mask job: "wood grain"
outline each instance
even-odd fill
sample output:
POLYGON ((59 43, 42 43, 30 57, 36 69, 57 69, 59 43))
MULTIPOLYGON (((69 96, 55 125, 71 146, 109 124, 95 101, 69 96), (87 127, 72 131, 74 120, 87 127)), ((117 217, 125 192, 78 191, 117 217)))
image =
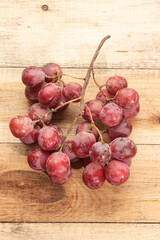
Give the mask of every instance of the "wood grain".
POLYGON ((118 240, 116 239, 123 240, 143 240, 141 239, 150 240, 159 240, 160 232, 160 226, 157 224, 113 224, 79 223, 78 224, 74 223, 69 223, 71 224, 66 223, 60 224, 61 223, 53 224, 50 223, 46 224, 38 224, 34 223, 32 224, 20 223, 22 224, 0 223, 0 233, 4 240, 19 240, 21 239, 26 240, 30 239, 31 240, 53 240, 51 239, 58 240, 98 240, 102 240, 107 239, 118 240))
MULTIPOLYGON (((160 97, 159 93, 160 87, 160 70, 142 70, 110 69, 109 70, 103 69, 96 69, 96 78, 100 84, 104 84, 108 77, 117 74, 124 76, 128 81, 130 87, 135 88, 139 92, 140 98, 141 110, 139 114, 136 118, 130 119, 133 125, 133 129, 132 133, 130 137, 138 144, 160 144, 160 133, 159 129, 160 125, 160 97)), ((19 142, 19 140, 13 137, 10 132, 8 126, 10 119, 14 116, 20 114, 27 114, 30 105, 28 101, 24 95, 24 86, 21 81, 21 74, 23 69, 7 68, 8 69, 0 69, 0 77, 1 75, 0 88, 0 142, 19 142)), ((55 114, 53 118, 53 122, 62 128, 65 134, 69 125, 74 118, 77 113, 79 104, 72 104, 70 107, 60 114, 55 114)), ((98 91, 92 79, 87 89, 85 99, 87 100, 94 99, 98 91)), ((64 69, 64 73, 70 74, 75 76, 84 77, 86 72, 86 69, 64 69)), ((69 137, 72 139, 75 133, 75 129, 78 124, 84 120, 80 119, 69 137)), ((64 82, 75 81, 74 79, 64 77, 64 82)), ((82 81, 80 80, 76 82, 82 83, 82 81)))
POLYGON ((159 40, 160 36, 159 26, 160 18, 160 5, 159 1, 149 0, 129 0, 131 1, 121 0, 119 5, 116 0, 94 0, 82 1, 74 0, 66 1, 62 0, 56 1, 48 0, 47 2, 38 0, 22 0, 18 1, 12 0, 1 1, 0 16, 0 40, 1 38, 0 51, 1 55, 0 60, 0 66, 6 67, 11 66, 16 66, 41 65, 47 62, 55 62, 66 67, 88 67, 90 60, 97 45, 105 35, 110 34, 112 37, 104 47, 96 66, 100 68, 159 68, 160 50, 159 40), (42 11, 42 4, 48 4, 48 11, 42 11))
POLYGON ((112 186, 107 183, 100 189, 93 191, 87 188, 82 181, 81 177, 83 169, 80 164, 74 165, 72 178, 65 186, 58 186, 52 183, 48 177, 43 173, 31 170, 27 163, 27 147, 21 144, 1 144, 0 165, 0 221, 11 222, 155 222, 159 222, 160 218, 160 162, 159 145, 138 145, 138 152, 133 161, 131 169, 131 177, 124 185, 117 187, 112 186))

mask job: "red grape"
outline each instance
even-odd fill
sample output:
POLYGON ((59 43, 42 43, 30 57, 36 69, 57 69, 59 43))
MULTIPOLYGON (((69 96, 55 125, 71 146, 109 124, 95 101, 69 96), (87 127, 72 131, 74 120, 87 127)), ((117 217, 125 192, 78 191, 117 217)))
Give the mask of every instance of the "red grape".
POLYGON ((121 108, 116 104, 112 102, 107 104, 102 108, 102 109, 100 113, 100 118, 103 124, 110 127, 117 126, 115 125, 119 124, 122 119, 123 115, 123 112, 121 108))
MULTIPOLYGON (((61 75, 62 74, 62 70, 60 66, 58 64, 52 63, 48 63, 42 66, 42 67, 44 71, 47 76, 46 76, 46 82, 50 82, 54 80, 54 82, 57 82, 58 81, 58 77, 56 77, 57 75, 61 75), (48 75, 50 77, 54 77, 52 78, 47 78, 48 75)), ((59 76, 60 79, 62 77, 60 76, 59 76)))
POLYGON ((134 117, 139 113, 140 109, 140 107, 139 102, 137 103, 133 106, 129 108, 123 108, 123 114, 125 118, 130 118, 134 117))
POLYGON ((91 123, 86 121, 84 122, 83 122, 78 126, 76 130, 76 134, 78 134, 80 132, 85 131, 93 134, 95 137, 97 139, 99 135, 98 131, 93 127, 91 127, 91 123))
POLYGON ((60 87, 56 85, 53 83, 49 83, 45 85, 44 85, 39 92, 38 97, 38 99, 40 103, 49 107, 55 107, 57 105, 61 98, 61 91, 60 87))
MULTIPOLYGON (((101 101, 97 100, 91 100, 85 103, 88 107, 90 110, 93 120, 94 121, 98 120, 100 115, 100 113, 102 109, 103 105, 101 101)), ((84 108, 83 118, 88 121, 91 121, 90 117, 89 112, 86 106, 84 108)))
POLYGON ((44 83, 45 79, 45 73, 42 68, 37 67, 33 66, 25 68, 22 74, 22 80, 25 85, 29 87, 34 87, 39 84, 42 83, 40 84, 44 83))
POLYGON ((13 118, 12 118, 10 122, 10 129, 13 135, 17 138, 21 138, 25 137, 33 131, 33 123, 31 119, 29 117, 25 116, 17 116, 13 118))
POLYGON ((77 157, 72 150, 72 142, 74 141, 71 140, 67 140, 69 141, 66 141, 62 149, 63 152, 68 155, 69 158, 71 162, 75 162, 79 160, 79 158, 77 158, 77 157))
POLYGON ((132 162, 132 158, 127 158, 129 159, 125 159, 121 162, 124 162, 129 168, 131 166, 132 162))
POLYGON ((104 184, 105 180, 105 172, 103 167, 94 163, 91 163, 87 165, 84 170, 83 175, 82 177, 84 182, 86 186, 92 189, 97 189, 99 188, 104 184))
POLYGON ((57 132, 54 127, 50 126, 45 126, 47 127, 43 127, 39 132, 38 139, 38 143, 41 148, 45 151, 50 151, 54 150, 58 147, 60 138, 59 137, 58 133, 57 132))
POLYGON ((34 87, 27 87, 26 85, 25 91, 25 95, 28 100, 33 101, 38 101, 38 94, 43 85, 43 83, 41 83, 39 84, 34 87))
MULTIPOLYGON (((107 132, 103 133, 102 132, 103 141, 106 143, 110 143, 112 140, 107 132)), ((101 141, 101 138, 99 136, 98 141, 101 141)))
POLYGON ((131 107, 138 103, 139 97, 138 93, 136 92, 137 91, 131 88, 124 88, 122 89, 121 89, 116 93, 115 100, 118 105, 122 107, 127 108, 131 107))
MULTIPOLYGON (((61 88, 60 87, 61 91, 61 97, 59 101, 55 107, 56 108, 64 104, 65 102, 66 104, 66 100, 62 93, 63 89, 61 88)), ((69 105, 70 104, 67 104, 65 105, 60 108, 59 108, 57 112, 65 110, 69 105)))
POLYGON ((97 95, 96 94, 96 99, 100 101, 104 104, 105 104, 107 99, 106 100, 106 96, 108 98, 112 98, 115 96, 111 94, 105 89, 102 89, 104 90, 99 91, 97 95), (105 93, 105 97, 104 95, 105 93))
MULTIPOLYGON (((66 101, 69 101, 73 99, 79 98, 81 96, 82 86, 80 84, 73 82, 68 83, 63 89, 63 93, 62 91, 64 98, 65 96, 66 101)), ((75 101, 77 102, 81 101, 79 100, 75 101)))
POLYGON ((92 161, 92 162, 97 164, 100 165, 104 166, 111 158, 111 152, 110 148, 107 143, 100 142, 96 142, 95 145, 94 143, 90 149, 89 154, 90 158, 92 161))
POLYGON ((87 133, 89 132, 81 131, 83 132, 79 132, 75 137, 72 143, 72 149, 76 156, 81 158, 85 158, 85 157, 89 156, 89 151, 91 147, 96 141, 95 136, 91 133, 87 133))
POLYGON ((114 95, 118 92, 117 91, 123 88, 127 88, 127 84, 128 86, 126 79, 124 77, 120 76, 113 76, 109 78, 106 83, 107 84, 106 88, 108 91, 109 92, 114 95))
POLYGON ((113 127, 109 128, 109 136, 113 139, 120 137, 127 137, 131 134, 132 130, 132 125, 129 121, 124 118, 123 118, 121 122, 117 125, 113 127))
MULTIPOLYGON (((52 118, 52 114, 53 113, 47 114, 50 112, 50 108, 46 106, 40 104, 40 103, 36 103, 34 104, 29 108, 29 112, 28 114, 30 118, 34 121, 38 119, 36 116, 36 114, 40 117, 45 116, 43 115, 48 114, 45 118, 44 117, 43 122, 47 125, 51 122, 52 118)), ((43 126, 42 122, 40 122, 37 124, 41 127, 43 126)))
POLYGON ((125 137, 120 137, 118 138, 117 138, 111 142, 110 149, 111 147, 112 154, 114 158, 119 160, 123 160, 134 157, 136 155, 137 149, 135 143, 131 140, 125 137))
POLYGON ((70 169, 70 162, 69 158, 65 153, 59 152, 54 152, 56 153, 52 153, 47 160, 46 165, 46 169, 48 173, 51 178, 62 178, 66 176, 70 169))
POLYGON ((20 138, 21 142, 24 144, 28 145, 32 145, 36 143, 37 143, 38 136, 40 128, 38 125, 37 128, 34 128, 33 131, 26 136, 22 138, 20 138))
POLYGON ((113 160, 109 163, 108 164, 105 169, 105 173, 106 179, 110 184, 118 186, 119 185, 123 183, 128 180, 129 176, 130 176, 130 172, 129 168, 124 162, 116 160, 113 160))
POLYGON ((43 151, 40 147, 37 147, 33 148, 33 149, 29 151, 28 158, 28 163, 32 169, 33 168, 35 170, 41 171, 46 169, 46 162, 50 154, 49 152, 43 151))
POLYGON ((88 164, 92 163, 92 162, 89 156, 85 158, 83 158, 81 159, 82 163, 82 164, 85 168, 88 164))
POLYGON ((66 173, 64 177, 56 178, 58 177, 54 178, 56 177, 52 178, 51 176, 51 180, 55 183, 59 185, 61 185, 66 184, 70 179, 72 174, 72 170, 71 167, 67 173, 66 173))

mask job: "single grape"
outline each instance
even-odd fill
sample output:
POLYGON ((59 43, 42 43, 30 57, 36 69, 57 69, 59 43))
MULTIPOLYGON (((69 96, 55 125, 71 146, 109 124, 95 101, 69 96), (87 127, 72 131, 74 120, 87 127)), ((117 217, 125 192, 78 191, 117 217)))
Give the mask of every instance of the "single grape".
POLYGON ((124 118, 123 118, 121 122, 117 125, 113 127, 110 127, 109 130, 109 136, 113 139, 120 137, 127 137, 131 134, 132 130, 132 125, 129 121, 124 118))
POLYGON ((55 148, 55 151, 58 151, 63 141, 64 137, 63 131, 61 130, 62 129, 55 125, 49 125, 51 126, 56 130, 59 136, 59 142, 58 147, 55 148))
MULTIPOLYGON (((81 96, 82 86, 80 84, 73 82, 69 82, 63 89, 63 93, 62 91, 64 98, 65 96, 66 101, 69 101, 80 97, 81 96)), ((75 101, 77 102, 81 101, 79 100, 75 101)))
POLYGON ((51 178, 62 178, 66 176, 70 169, 70 162, 69 158, 65 153, 59 152, 54 152, 56 153, 52 153, 47 160, 46 165, 46 169, 48 173, 51 178))
POLYGON ((43 85, 43 83, 41 83, 39 84, 34 87, 27 87, 26 85, 25 90, 25 95, 28 100, 33 101, 38 101, 38 94, 43 85))
POLYGON ((115 126, 121 122, 123 116, 123 112, 121 108, 116 104, 112 102, 107 104, 106 104, 102 109, 100 113, 100 119, 104 125, 111 127, 115 126))
POLYGON ((85 168, 83 172, 83 176, 82 177, 84 182, 86 186, 92 189, 96 189, 101 188, 105 181, 105 174, 104 167, 101 166, 94 163, 89 163, 91 164, 88 164, 85 168))
POLYGON ((67 173, 66 173, 64 177, 57 178, 53 177, 55 178, 51 177, 51 179, 52 181, 57 184, 60 185, 66 184, 70 179, 72 174, 72 170, 71 167, 67 173))
MULTIPOLYGON (((43 64, 42 68, 47 76, 46 77, 46 82, 50 82, 52 81, 57 82, 58 80, 58 79, 57 75, 61 75, 62 74, 62 70, 60 66, 58 64, 52 63, 48 63, 44 65, 43 64), (49 78, 52 77, 54 78, 49 78), (50 77, 47 77, 48 76, 50 77)), ((61 76, 58 77, 61 78, 61 76)))
MULTIPOLYGON (((66 104, 66 100, 62 93, 63 89, 64 88, 60 88, 61 90, 61 97, 59 101, 55 107, 56 108, 64 104, 65 102, 66 104)), ((59 108, 57 112, 65 110, 69 105, 70 104, 67 104, 65 105, 60 108, 59 108)))
POLYGON ((112 152, 113 158, 120 160, 123 160, 134 157, 136 155, 137 149, 137 148, 134 142, 131 140, 125 137, 119 137, 112 141, 110 147, 112 152))
POLYGON ((85 158, 85 157, 89 156, 89 151, 91 147, 96 141, 95 136, 91 133, 87 133, 89 132, 81 131, 83 132, 79 132, 75 137, 72 143, 72 149, 76 156, 81 158, 85 158))
POLYGON ((43 151, 40 147, 37 147, 33 148, 33 149, 29 151, 28 158, 28 163, 32 169, 36 170, 41 171, 46 169, 46 162, 50 154, 49 152, 43 151))
POLYGON ((114 95, 110 94, 106 89, 102 89, 104 90, 99 91, 97 95, 96 94, 96 99, 100 101, 104 104, 106 103, 106 99, 109 98, 114 98, 114 95))
POLYGON ((122 89, 121 89, 116 93, 115 100, 118 105, 124 108, 128 108, 133 106, 138 103, 139 99, 139 96, 135 89, 129 88, 124 88, 122 89))
POLYGON ((66 141, 62 149, 63 152, 68 155, 69 158, 71 162, 75 162, 79 160, 79 158, 77 158, 77 157, 72 150, 72 142, 74 141, 71 140, 67 140, 69 141, 66 141))
POLYGON ((118 186, 119 185, 127 181, 130 175, 130 171, 129 168, 124 162, 116 160, 111 160, 113 161, 109 162, 105 169, 105 173, 106 179, 110 184, 118 186))
POLYGON ((92 163, 92 162, 89 156, 85 158, 83 158, 81 159, 82 163, 82 164, 85 168, 88 164, 92 163))
POLYGON ((27 67, 22 73, 22 80, 25 85, 29 87, 34 87, 39 84, 42 83, 40 84, 44 83, 45 79, 45 73, 43 69, 38 67, 32 66, 31 67, 27 67))
POLYGON ((125 78, 121 76, 116 76, 116 75, 111 77, 107 80, 106 84, 107 84, 106 88, 108 91, 110 93, 114 95, 116 94, 118 90, 125 88, 127 88, 128 85, 126 80, 125 78))
POLYGON ((26 136, 22 138, 20 138, 20 141, 24 144, 28 145, 32 145, 36 143, 37 143, 38 136, 40 128, 38 125, 37 127, 33 129, 33 131, 26 136))
POLYGON ((76 134, 78 134, 80 132, 85 131, 93 134, 95 137, 97 139, 99 135, 98 131, 93 127, 92 127, 90 122, 84 121, 86 122, 83 122, 78 126, 76 130, 76 134))
MULTIPOLYGON (((34 121, 38 119, 36 115, 36 114, 40 117, 42 117, 46 114, 49 114, 44 118, 43 118, 43 122, 47 125, 51 122, 52 118, 52 113, 48 113, 50 112, 50 108, 46 106, 40 104, 40 103, 36 103, 34 104, 29 108, 29 112, 28 114, 30 118, 34 121)), ((40 122, 37 124, 41 127, 43 126, 42 122, 40 122)))
MULTIPOLYGON (((110 143, 112 140, 107 132, 103 132, 105 133, 102 133, 103 141, 106 143, 110 143)), ((101 138, 99 136, 98 141, 101 141, 101 138)))
POLYGON ((54 127, 50 126, 46 126, 42 128, 39 132, 38 139, 38 143, 41 148, 45 151, 50 151, 54 150, 58 147, 59 143, 59 136, 57 132, 54 127))
MULTIPOLYGON (((98 120, 100 116, 100 113, 102 109, 103 105, 101 101, 97 100, 91 100, 85 103, 88 107, 90 110, 93 120, 94 121, 98 120)), ((86 106, 84 108, 83 118, 88 121, 91 121, 90 115, 88 110, 86 106)))
POLYGON ((139 102, 137 103, 133 106, 128 108, 123 108, 123 114, 125 118, 130 118, 134 117, 139 113, 140 109, 140 107, 139 102))
POLYGON ((111 158, 111 152, 110 148, 107 143, 101 142, 95 142, 97 143, 93 144, 89 151, 89 155, 91 160, 92 160, 93 163, 104 166, 111 158))
POLYGON ((21 138, 25 137, 33 131, 33 123, 31 119, 29 117, 25 116, 17 116, 13 118, 12 118, 10 122, 10 125, 9 126, 12 133, 16 138, 21 138))
POLYGON ((56 85, 53 83, 49 83, 45 85, 44 85, 39 92, 38 97, 39 102, 43 105, 45 105, 49 107, 55 107, 57 105, 61 98, 61 91, 60 87, 56 85))

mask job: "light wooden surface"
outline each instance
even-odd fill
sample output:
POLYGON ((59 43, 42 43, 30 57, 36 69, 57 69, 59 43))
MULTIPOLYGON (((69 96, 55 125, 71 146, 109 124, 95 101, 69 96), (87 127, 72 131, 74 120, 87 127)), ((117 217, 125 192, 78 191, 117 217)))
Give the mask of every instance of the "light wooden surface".
MULTIPOLYGON (((27 0, 8 0, 1 2, 0 14, 0 143, 0 234, 4 240, 17 239, 42 239, 46 240, 51 239, 67 240, 78 239, 112 239, 135 239, 156 240, 160 238, 160 178, 160 72, 159 68, 160 50, 159 40, 160 36, 159 24, 160 20, 160 1, 148 0, 91 0, 85 1, 71 0, 67 1, 61 0, 57 1, 27 0), (57 186, 51 183, 46 175, 31 170, 27 164, 26 159, 28 148, 20 143, 17 139, 12 136, 8 128, 9 120, 16 114, 27 114, 30 103, 26 100, 23 92, 24 88, 21 82, 21 73, 24 67, 30 65, 40 66, 47 62, 55 62, 61 65, 65 73, 83 77, 98 43, 105 34, 113 35, 111 39, 105 44, 96 62, 96 76, 99 83, 104 83, 109 76, 116 74, 126 77, 130 86, 136 89, 140 95, 141 112, 136 118, 132 119, 133 131, 130 138, 134 140, 138 147, 138 151, 131 168, 131 176, 128 182, 119 187, 113 187, 106 183, 100 190, 92 191, 86 188, 82 182, 81 177, 82 169, 74 169, 71 181, 64 186, 57 186), (48 4, 48 11, 42 11, 42 4, 48 4)), ((78 103, 72 105, 60 115, 55 114, 54 123, 61 127, 65 134, 70 122, 76 114, 78 103)), ((95 98, 97 88, 91 80, 86 93, 86 100, 95 98)), ((73 79, 64 78, 67 83, 73 79)), ((69 138, 74 136, 74 129, 69 138)))
POLYGON ((116 239, 123 240, 143 240, 141 239, 150 240, 159 240, 159 225, 155 224, 109 224, 111 223, 106 224, 102 224, 78 223, 79 224, 74 223, 70 224, 66 223, 60 223, 50 224, 52 223, 44 224, 38 224, 34 223, 28 224, 25 223, 21 224, 7 224, 5 223, 0 225, 0 233, 4 240, 22 240, 20 239, 26 240, 38 240, 36 239, 45 240, 85 240, 83 239, 92 240, 102 240, 107 239, 118 240, 116 239))

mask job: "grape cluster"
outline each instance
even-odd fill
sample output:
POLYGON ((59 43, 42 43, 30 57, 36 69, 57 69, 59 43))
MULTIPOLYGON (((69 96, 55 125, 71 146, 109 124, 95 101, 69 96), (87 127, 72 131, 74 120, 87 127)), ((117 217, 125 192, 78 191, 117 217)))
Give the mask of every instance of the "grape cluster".
POLYGON ((17 116, 11 119, 10 124, 10 129, 13 135, 26 145, 37 145, 29 151, 28 158, 28 163, 31 168, 38 171, 45 171, 53 182, 60 185, 68 182, 72 175, 71 162, 81 161, 84 168, 82 177, 84 182, 89 188, 94 189, 100 188, 106 180, 113 185, 119 185, 123 183, 129 178, 132 159, 136 154, 137 150, 135 143, 128 138, 132 130, 132 125, 127 119, 137 115, 140 109, 139 104, 139 97, 137 92, 133 89, 127 87, 127 82, 125 78, 120 76, 113 76, 109 78, 104 86, 100 88, 96 98, 85 103, 82 115, 85 121, 80 124, 77 128, 75 137, 71 140, 66 140, 61 129, 57 126, 51 123, 52 119, 54 120, 54 112, 63 110, 68 107, 71 102, 80 102, 82 94, 82 86, 75 82, 70 82, 66 85, 62 80, 63 73, 60 65, 53 63, 49 63, 41 67, 36 67, 32 66, 25 69, 22 74, 22 82, 26 85, 25 92, 26 98, 34 103, 29 109, 28 116, 17 116), (101 132, 97 126, 97 120, 105 127, 105 131, 101 132))

